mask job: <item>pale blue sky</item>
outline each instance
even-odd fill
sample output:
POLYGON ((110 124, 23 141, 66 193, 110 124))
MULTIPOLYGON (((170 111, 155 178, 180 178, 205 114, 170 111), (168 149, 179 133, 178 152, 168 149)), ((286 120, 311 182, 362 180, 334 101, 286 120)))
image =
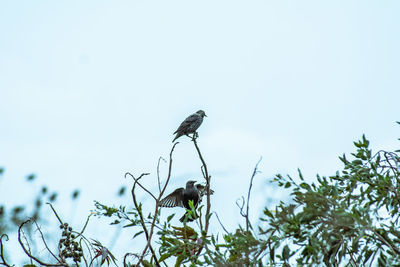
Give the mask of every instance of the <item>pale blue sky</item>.
MULTIPOLYGON (((0 182, 0 197, 12 203, 21 203, 21 195, 15 193, 22 184, 26 174, 33 172, 38 175, 38 184, 44 183, 65 195, 77 187, 83 189, 73 224, 80 225, 93 206, 94 199, 111 204, 121 204, 113 197, 119 186, 131 183, 123 179, 125 171, 153 173, 145 182, 154 187, 157 160, 159 156, 167 157, 175 129, 186 116, 202 108, 208 116, 199 131, 199 142, 209 166, 215 191, 213 208, 230 230, 241 220, 234 201, 246 192, 251 172, 259 157, 263 156, 253 200, 261 209, 272 190, 262 185, 277 172, 294 174, 299 167, 310 180, 318 173, 325 175, 333 174, 341 165, 336 156, 353 151, 352 142, 365 133, 375 149, 399 148, 400 129, 394 122, 399 119, 400 79, 400 1, 225 1, 1 1, 0 9, 0 165, 6 168, 5 180, 0 182)), ((201 180, 200 165, 189 139, 183 138, 175 151, 173 178, 169 191, 191 179, 201 180)), ((100 228, 93 222, 88 234, 95 234, 100 228)), ((261 210, 254 210, 251 215, 254 220, 259 217, 261 210)), ((62 198, 57 203, 59 211, 65 209, 62 198)), ((101 241, 107 244, 109 233, 101 241)), ((124 204, 131 204, 127 196, 124 204)))

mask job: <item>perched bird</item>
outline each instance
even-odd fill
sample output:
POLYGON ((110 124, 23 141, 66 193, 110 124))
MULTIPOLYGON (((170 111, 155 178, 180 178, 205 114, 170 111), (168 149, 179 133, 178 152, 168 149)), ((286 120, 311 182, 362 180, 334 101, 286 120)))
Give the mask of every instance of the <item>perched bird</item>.
MULTIPOLYGON (((179 206, 190 210, 189 201, 191 200, 195 209, 201 201, 202 197, 207 194, 206 186, 199 184, 195 185, 196 181, 189 180, 186 184, 186 188, 179 188, 161 200, 159 205, 162 207, 175 207, 179 206)), ((186 216, 187 212, 179 219, 182 223, 186 216)), ((192 221, 197 218, 188 218, 188 221, 192 221)), ((210 196, 215 192, 210 189, 210 196)))
POLYGON ((172 142, 176 141, 175 140, 183 135, 187 135, 193 133, 193 135, 202 123, 203 119, 206 115, 204 111, 200 110, 185 119, 174 133, 176 135, 172 142))

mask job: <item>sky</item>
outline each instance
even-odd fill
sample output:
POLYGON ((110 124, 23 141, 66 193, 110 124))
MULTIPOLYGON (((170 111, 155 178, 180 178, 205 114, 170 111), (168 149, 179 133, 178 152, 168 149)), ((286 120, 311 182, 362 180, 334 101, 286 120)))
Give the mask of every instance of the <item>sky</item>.
MULTIPOLYGON (((254 222, 261 216, 262 208, 272 200, 287 199, 268 182, 278 173, 295 175, 299 167, 307 180, 313 181, 316 174, 332 176, 341 166, 338 156, 354 151, 353 142, 365 134, 374 150, 399 148, 400 127, 394 122, 399 121, 400 77, 400 1, 102 1, 1 1, 0 9, 0 164, 6 171, 0 182, 0 202, 12 205, 29 201, 32 192, 44 184, 61 194, 54 207, 77 228, 83 225, 87 215, 94 209, 93 199, 109 205, 132 205, 130 195, 116 199, 116 193, 122 185, 131 186, 133 182, 123 178, 128 171, 137 176, 145 172, 152 174, 142 180, 150 189, 156 191, 156 168, 159 157, 168 158, 174 131, 187 116, 202 108, 208 114, 199 130, 199 144, 209 168, 215 193, 212 199, 212 210, 218 214, 225 227, 232 231, 243 220, 235 203, 246 192, 255 163, 262 157, 253 191, 251 217, 254 222), (75 207, 68 200, 71 192, 78 187, 83 192, 75 207), (31 173, 37 174, 37 180, 30 187, 26 187, 25 176, 31 173)), ((182 137, 174 152, 172 177, 167 192, 182 186, 190 179, 202 181, 199 160, 190 139, 182 137)), ((115 228, 96 218, 88 228, 88 236, 95 237, 107 245, 113 237, 115 228)), ((152 211, 154 203, 143 194, 138 196, 152 211)), ((121 244, 134 248, 138 243, 127 238, 121 244)), ((222 230, 214 219, 212 230, 216 233, 222 230)), ((123 253, 117 245, 114 250, 120 260, 123 253)), ((162 163, 161 172, 165 179, 167 165, 162 163)), ((165 210, 167 215, 176 211, 179 217, 183 210, 165 210)))

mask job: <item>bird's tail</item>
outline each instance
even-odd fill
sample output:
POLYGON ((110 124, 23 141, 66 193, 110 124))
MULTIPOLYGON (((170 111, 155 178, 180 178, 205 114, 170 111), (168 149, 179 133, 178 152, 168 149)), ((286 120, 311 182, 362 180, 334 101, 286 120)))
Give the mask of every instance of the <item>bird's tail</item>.
POLYGON ((194 217, 188 214, 190 213, 186 212, 180 219, 180 223, 181 222, 183 223, 185 219, 186 218, 187 218, 187 222, 189 222, 193 221, 198 218, 197 212, 196 214, 195 212, 194 217))
POLYGON ((175 140, 179 138, 181 135, 182 137, 182 135, 178 133, 173 140, 172 143, 176 141, 175 140))

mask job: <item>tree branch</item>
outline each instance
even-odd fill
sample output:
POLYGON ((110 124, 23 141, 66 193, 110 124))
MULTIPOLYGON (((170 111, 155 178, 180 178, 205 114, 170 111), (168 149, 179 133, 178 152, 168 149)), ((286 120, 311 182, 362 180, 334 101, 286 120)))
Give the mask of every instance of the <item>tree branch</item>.
MULTIPOLYGON (((193 142, 199 157, 202 163, 202 172, 204 177, 206 181, 207 199, 207 203, 205 219, 205 228, 203 232, 202 233, 202 237, 205 239, 207 235, 209 226, 210 212, 211 207, 210 194, 210 183, 211 177, 209 176, 207 166, 205 161, 202 155, 196 140, 197 139, 196 134, 194 134, 192 140, 193 142)), ((202 242, 201 246, 196 255, 199 256, 204 246, 205 242, 202 242)))
MULTIPOLYGON (((148 242, 149 238, 149 233, 147 228, 145 224, 145 221, 143 215, 142 210, 139 206, 136 199, 134 189, 135 191, 136 184, 137 184, 139 180, 143 175, 142 174, 139 178, 135 179, 134 185, 133 185, 131 193, 132 193, 132 197, 135 207, 138 212, 140 219, 141 224, 143 229, 145 233, 146 239, 148 242)), ((150 243, 149 247, 153 257, 157 265, 158 267, 159 265, 155 252, 150 243)))
POLYGON ((7 242, 9 239, 9 238, 7 234, 2 234, 0 238, 0 256, 2 261, 3 261, 0 265, 3 265, 9 267, 13 267, 7 263, 4 257, 3 246, 3 237, 5 237, 7 242))
POLYGON ((156 197, 147 189, 141 184, 137 181, 139 179, 143 177, 141 176, 148 175, 149 175, 149 173, 145 173, 141 174, 142 175, 138 178, 136 178, 130 173, 129 172, 125 173, 125 177, 126 179, 127 175, 131 176, 139 186, 151 196, 152 196, 155 201, 156 199, 156 197))
MULTIPOLYGON (((153 196, 154 200, 155 198, 156 203, 153 220, 152 221, 150 228, 150 232, 147 241, 147 243, 138 262, 135 266, 139 266, 143 259, 147 250, 151 245, 151 239, 153 235, 156 221, 158 215, 159 207, 159 203, 165 191, 170 179, 172 172, 172 161, 173 163, 172 157, 175 146, 180 142, 176 142, 173 146, 170 152, 169 159, 169 165, 167 179, 157 199, 153 196)), ((157 261, 158 265, 156 266, 160 266, 158 262, 157 261)), ((146 191, 148 191, 147 188, 146 191)))
POLYGON ((250 197, 253 181, 254 178, 257 173, 258 166, 262 159, 262 157, 261 156, 255 167, 253 171, 253 173, 251 177, 250 183, 248 191, 246 213, 246 217, 245 215, 246 221, 246 231, 249 231, 249 228, 253 229, 252 228, 249 219, 249 203, 250 197))
POLYGON ((46 248, 49 252, 58 262, 60 261, 49 248, 46 242, 43 234, 39 226, 35 220, 32 221, 35 223, 35 224, 41 236, 41 238, 46 248))
POLYGON ((63 266, 68 267, 69 265, 65 263, 61 263, 51 264, 46 263, 40 260, 31 254, 25 247, 21 239, 21 233, 23 225, 31 221, 31 219, 30 219, 25 221, 19 226, 18 231, 18 240, 25 253, 29 258, 34 260, 40 264, 44 266, 63 266))
POLYGON ((166 162, 164 158, 163 157, 159 157, 158 163, 157 166, 157 177, 158 183, 159 193, 161 193, 161 189, 160 174, 160 163, 162 159, 165 163, 166 162))

